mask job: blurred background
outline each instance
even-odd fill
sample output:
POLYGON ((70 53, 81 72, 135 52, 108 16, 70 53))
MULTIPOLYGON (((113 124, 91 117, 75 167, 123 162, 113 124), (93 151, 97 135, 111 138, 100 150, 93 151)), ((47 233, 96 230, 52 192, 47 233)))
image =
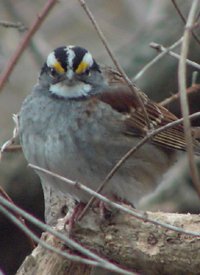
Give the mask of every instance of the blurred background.
MULTIPOLYGON (((100 0, 86 0, 88 5, 101 28, 122 67, 131 78, 153 58, 157 55, 156 51, 149 47, 149 42, 156 42, 168 47, 181 37, 185 26, 170 0, 163 0, 100 0)), ((22 56, 13 71, 8 82, 0 94, 0 146, 11 137, 14 125, 12 115, 18 112, 24 99, 32 90, 36 82, 39 71, 47 56, 55 47, 66 45, 76 45, 85 47, 90 51, 96 60, 107 65, 114 66, 109 56, 95 31, 93 26, 77 0, 61 1, 55 6, 33 38, 31 43, 22 56)), ((21 151, 5 152, 0 165, 0 184, 16 204, 42 220, 44 216, 44 207, 42 190, 39 179, 32 170, 28 168, 21 151)), ((163 186, 157 192, 141 202, 141 209, 154 211, 159 210, 168 212, 193 213, 200 213, 200 204, 190 177, 186 157, 182 158, 165 178, 163 186)), ((152 99, 159 102, 177 92, 177 61, 169 56, 165 56, 145 73, 136 84, 152 99)), ((0 267, 6 275, 14 274, 26 255, 30 253, 31 249, 26 237, 12 224, 0 214, 0 267)), ((0 6, 1 14, 0 21, 22 22, 28 29, 36 17, 41 11, 47 1, 41 0, 0 0, 0 6)), ((0 27, 0 73, 4 70, 7 63, 19 44, 24 34, 16 29, 0 27)), ((189 95, 190 113, 200 111, 200 90, 189 95)), ((189 58, 200 64, 200 45, 192 38, 189 54, 189 58)), ((186 18, 188 14, 191 2, 181 0, 176 2, 186 18)), ((168 107, 176 116, 181 117, 179 101, 175 99, 168 107)), ((187 76, 188 86, 191 86, 192 73, 195 69, 188 66, 187 76)), ((193 125, 200 126, 200 120, 193 121, 193 125)), ((42 233, 32 226, 36 233, 42 233)), ((198 36, 199 30, 195 30, 198 36)), ((199 76, 196 82, 199 83, 199 76)))

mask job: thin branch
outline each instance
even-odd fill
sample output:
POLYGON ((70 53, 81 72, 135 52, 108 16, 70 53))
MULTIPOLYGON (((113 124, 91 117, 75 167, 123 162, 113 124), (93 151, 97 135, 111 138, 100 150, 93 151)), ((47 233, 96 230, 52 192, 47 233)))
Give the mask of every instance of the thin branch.
POLYGON ((122 75, 128 87, 129 87, 136 97, 137 100, 142 109, 145 118, 146 124, 148 129, 151 129, 150 122, 146 109, 142 101, 134 87, 134 85, 128 77, 115 57, 114 54, 108 44, 105 37, 102 32, 95 19, 85 2, 84 0, 79 0, 80 3, 83 8, 91 21, 101 40, 111 58, 113 62, 118 70, 122 75))
MULTIPOLYGON (((6 152, 15 151, 22 151, 22 149, 21 145, 11 145, 7 147, 3 150, 6 152)), ((1 152, 1 147, 0 150, 1 152)))
MULTIPOLYGON (((39 238, 39 237, 28 228, 24 228, 21 223, 17 220, 15 216, 11 215, 13 214, 1 206, 0 207, 0 211, 7 217, 18 227, 23 231, 26 235, 31 236, 32 239, 39 244, 51 251, 72 261, 75 261, 81 263, 90 265, 94 265, 95 262, 90 260, 85 260, 84 258, 77 256, 69 255, 71 254, 63 252, 60 250, 55 248, 39 238)), ((31 218, 30 220, 32 220, 31 218)))
MULTIPOLYGON (((183 272, 187 269, 189 274, 198 274, 198 259, 193 261, 193 257, 197 256, 194 251, 198 251, 199 245, 199 237, 188 236, 181 233, 173 232, 159 226, 139 221, 129 215, 119 214, 114 216, 108 223, 97 226, 98 214, 91 209, 88 215, 81 224, 75 224, 73 238, 75 238, 76 242, 86 247, 98 255, 100 255, 110 261, 116 263, 124 268, 134 270, 139 270, 143 274, 147 274, 147 267, 151 267, 151 274, 160 274, 158 266, 162 266, 162 270, 166 274, 177 274, 175 271, 183 272), (174 261, 175 257, 179 254, 180 261, 174 261), (181 260, 184 262, 180 269, 178 264, 181 260), (167 266, 174 262, 173 268, 167 266), (177 242, 180 246, 177 252, 177 242), (163 260, 165 263, 165 268, 163 265, 163 260), (192 264, 188 267, 188 262, 192 264), (182 254, 187 251, 186 255, 182 254)), ((50 273, 55 274, 55 270, 63 270, 67 271, 69 266, 73 268, 69 270, 76 270, 77 262, 73 263, 51 253, 40 245, 25 261, 19 269, 19 274, 24 275, 24 269, 28 268, 27 273, 36 274, 36 270, 40 270, 44 265, 49 267, 50 273), (29 268, 29 263, 36 254, 39 258, 39 262, 36 260, 33 266, 29 268)), ((150 217, 161 221, 165 220, 170 224, 179 224, 182 228, 194 231, 199 233, 199 215, 162 213, 157 213, 147 213, 150 217)), ((68 248, 65 243, 47 232, 44 232, 42 239, 46 243, 64 252, 79 256, 86 258, 83 254, 77 253, 76 250, 68 248)), ((64 224, 64 219, 58 221, 54 230, 66 236, 64 224)), ((93 274, 107 274, 106 271, 98 272, 93 274)), ((85 267, 84 270, 90 270, 85 267)))
POLYGON ((196 85, 198 74, 197 70, 196 72, 195 70, 192 75, 192 84, 190 85, 193 85, 191 86, 196 85))
POLYGON ((179 15, 184 23, 186 24, 186 20, 183 15, 178 6, 175 0, 172 0, 172 2, 179 15))
POLYGON ((166 48, 166 50, 159 54, 143 67, 131 80, 132 82, 136 82, 139 78, 141 78, 144 73, 151 67, 159 61, 157 60, 159 60, 165 56, 170 51, 174 49, 180 45, 182 43, 183 37, 180 38, 180 39, 168 48, 166 48))
POLYGON ((0 26, 2 26, 6 28, 16 28, 20 31, 18 32, 25 32, 28 28, 24 26, 24 24, 20 22, 14 23, 15 22, 0 21, 0 26))
MULTIPOLYGON (((29 164, 29 166, 36 170, 40 171, 57 178, 67 183, 68 184, 72 185, 76 188, 80 189, 90 194, 95 197, 116 208, 132 215, 137 218, 159 225, 172 230, 177 231, 181 230, 180 232, 188 234, 194 234, 191 232, 185 231, 177 227, 170 226, 164 223, 159 222, 152 219, 148 218, 146 214, 141 214, 128 209, 116 203, 112 202, 108 199, 100 194, 94 191, 88 187, 84 185, 79 182, 73 181, 57 174, 45 169, 35 165, 31 164, 29 164)), ((179 124, 183 122, 183 118, 182 118, 166 125, 160 128, 155 130, 147 136, 144 138, 123 157, 112 170, 106 178, 103 184, 109 181, 112 176, 127 159, 132 154, 142 146, 149 139, 160 132, 168 129, 169 128, 179 124)), ((195 118, 200 117, 200 112, 199 112, 192 115, 190 115, 190 119, 194 119, 195 118)), ((91 201, 90 200, 88 204, 87 204, 83 214, 85 214, 89 206, 88 206, 91 201)), ((84 216, 82 215, 81 219, 84 216)), ((200 232, 199 235, 200 237, 200 232)))
MULTIPOLYGON (((97 193, 101 192, 104 187, 116 172, 129 157, 135 152, 144 144, 151 138, 156 135, 165 130, 179 124, 183 122, 183 118, 181 118, 164 126, 157 129, 151 132, 140 141, 137 145, 127 152, 113 168, 104 180, 100 186, 96 191, 97 193)), ((79 217, 79 220, 81 220, 86 213, 89 208, 93 203, 95 199, 95 197, 92 197, 89 201, 86 206, 83 210, 79 217)), ((200 112, 194 114, 189 116, 192 119, 200 116, 200 112)))
POLYGON ((19 133, 19 125, 18 114, 13 114, 13 120, 15 124, 14 130, 13 131, 13 135, 11 139, 5 142, 2 146, 0 150, 0 160, 1 162, 3 152, 6 150, 8 150, 9 146, 10 148, 11 146, 14 142, 14 141, 18 135, 19 133))
POLYGON ((200 189, 199 178, 197 169, 194 158, 194 154, 192 138, 191 129, 191 124, 189 118, 189 110, 187 98, 186 87, 186 60, 188 52, 190 39, 191 37, 191 27, 193 26, 196 12, 197 12, 199 0, 193 0, 193 2, 190 10, 183 37, 183 42, 181 47, 181 51, 179 64, 178 69, 178 80, 180 96, 181 106, 182 115, 184 119, 183 121, 185 133, 185 137, 187 146, 187 151, 191 174, 193 181, 199 197, 200 199, 200 189))
MULTIPOLYGON (((154 58, 141 69, 131 80, 132 82, 136 82, 139 78, 141 78, 144 73, 152 66, 155 64, 169 52, 177 47, 182 43, 183 37, 180 38, 180 39, 168 48, 164 48, 166 49, 154 58)), ((195 28, 199 26, 199 24, 195 24, 191 27, 194 28, 195 28)))
MULTIPOLYGON (((159 105, 164 106, 170 103, 176 99, 180 98, 180 94, 178 93, 174 94, 172 94, 172 96, 163 100, 163 101, 159 103, 159 105)), ((194 84, 196 83, 192 84, 192 86, 188 88, 187 89, 186 91, 187 95, 198 91, 200 88, 200 84, 194 84)))
MULTIPOLYGON (((184 16, 178 6, 176 2, 176 0, 172 0, 172 2, 180 17, 184 23, 185 24, 186 24, 186 20, 184 16)), ((198 44, 200 44, 200 40, 196 34, 192 31, 192 34, 195 39, 196 40, 198 44)))
POLYGON ((9 61, 5 69, 1 75, 0 78, 0 92, 1 92, 10 75, 19 59, 27 46, 30 42, 31 39, 36 32, 39 28, 51 10, 54 6, 59 0, 51 0, 49 1, 48 1, 41 12, 37 17, 29 30, 25 35, 21 42, 21 43, 16 50, 9 61))
MULTIPOLYGON (((163 45, 157 43, 151 42, 150 45, 150 47, 158 51, 159 52, 163 52, 167 50, 163 45)), ((199 64, 188 59, 186 59, 186 63, 189 65, 193 66, 196 69, 200 70, 200 66, 199 64)), ((180 59, 180 55, 171 51, 168 51, 167 54, 179 60, 180 59)))
MULTIPOLYGON (((14 205, 14 202, 12 200, 3 188, 0 185, 0 196, 1 196, 14 205)), ((27 228, 26 224, 23 218, 20 214, 15 212, 17 217, 16 218, 22 227, 23 226, 25 228, 27 228)), ((27 237, 31 247, 31 249, 34 249, 35 247, 35 245, 32 238, 28 235, 27 236, 27 237)))
POLYGON ((71 260, 91 265, 97 267, 101 267, 108 270, 116 272, 120 274, 133 275, 139 275, 136 273, 127 271, 113 264, 99 256, 93 253, 89 250, 80 245, 76 242, 71 239, 68 238, 62 234, 54 230, 49 226, 45 224, 26 212, 15 205, 13 205, 5 199, 2 197, 0 197, 0 202, 6 207, 12 210, 13 211, 17 212, 21 215, 26 219, 33 223, 42 229, 50 233, 61 240, 67 243, 68 246, 71 247, 90 258, 91 258, 95 261, 89 260, 87 260, 81 257, 73 255, 73 256, 67 253, 61 251, 50 246, 46 243, 37 238, 34 233, 33 233, 28 229, 25 230, 14 216, 10 215, 10 212, 0 205, 0 211, 1 211, 18 226, 25 232, 28 234, 30 234, 33 239, 48 249, 71 260))
POLYGON ((29 164, 29 166, 36 170, 59 179, 66 183, 78 188, 105 202, 107 204, 115 208, 131 215, 137 218, 146 222, 148 222, 161 226, 170 230, 182 233, 189 235, 196 236, 200 237, 200 233, 197 233, 192 231, 184 230, 184 229, 161 222, 148 217, 148 213, 139 211, 141 212, 131 210, 117 203, 113 202, 102 195, 96 192, 89 188, 85 185, 79 182, 76 182, 59 175, 50 171, 35 165, 29 164))

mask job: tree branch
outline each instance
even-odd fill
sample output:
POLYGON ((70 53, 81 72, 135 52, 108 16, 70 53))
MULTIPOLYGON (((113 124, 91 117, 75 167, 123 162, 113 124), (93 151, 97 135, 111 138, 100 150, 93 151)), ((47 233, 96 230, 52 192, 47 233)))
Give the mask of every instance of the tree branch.
POLYGON ((191 37, 191 30, 193 26, 195 19, 195 15, 197 11, 199 2, 199 0, 193 0, 193 1, 189 14, 186 26, 184 31, 183 38, 183 42, 182 42, 180 58, 178 69, 178 79, 180 98, 182 115, 184 119, 183 121, 185 133, 185 138, 187 145, 187 151, 191 174, 193 181, 199 197, 200 199, 200 189, 199 178, 197 169, 194 158, 193 142, 192 138, 191 129, 191 124, 189 118, 189 110, 187 98, 186 87, 186 60, 188 52, 190 39, 191 37))
MULTIPOLYGON (((84 218, 81 223, 75 224, 73 232, 73 239, 80 244, 105 258, 123 268, 130 271, 136 271, 142 274, 149 275, 171 274, 175 275, 179 274, 182 275, 186 274, 195 275, 199 274, 199 268, 200 260, 197 254, 200 248, 200 244, 198 238, 171 231, 156 225, 136 219, 127 214, 117 214, 111 219, 104 221, 99 227, 99 216, 90 209, 89 213, 84 218)), ((74 262, 62 258, 54 253, 51 253, 40 244, 25 261, 20 268, 16 275, 22 275, 26 269, 26 275, 33 274, 38 274, 42 275, 46 274, 48 266, 48 275, 56 274, 62 275, 67 274, 87 275, 91 274, 91 267, 84 265, 78 265, 74 262)), ((166 222, 172 225, 176 224, 181 227, 198 232, 200 219, 197 215, 190 215, 162 213, 153 213, 147 212, 151 218, 166 222)), ((62 251, 73 255, 77 255, 76 251, 66 246, 64 242, 59 241, 55 236, 45 233, 42 238, 46 242, 50 245, 62 251)), ((56 227, 56 231, 66 234, 63 221, 60 221, 56 227)))
POLYGON ((23 52, 30 42, 31 39, 35 33, 41 25, 46 17, 54 6, 58 1, 59 0, 51 0, 47 2, 42 11, 37 17, 33 23, 31 27, 25 35, 21 42, 21 43, 18 47, 9 61, 5 69, 1 75, 0 78, 0 92, 1 92, 10 75, 19 59, 23 52))

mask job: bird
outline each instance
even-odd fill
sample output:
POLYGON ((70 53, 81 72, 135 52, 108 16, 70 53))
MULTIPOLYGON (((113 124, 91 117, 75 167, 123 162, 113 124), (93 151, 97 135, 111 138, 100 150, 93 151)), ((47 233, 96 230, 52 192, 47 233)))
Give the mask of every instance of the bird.
MULTIPOLYGON (((143 111, 134 93, 127 85, 120 72, 112 68, 97 62, 88 50, 79 46, 62 46, 53 50, 48 56, 40 72, 37 83, 32 91, 23 102, 19 115, 19 123, 20 141, 24 155, 28 162, 46 169, 75 181, 79 181, 95 191, 118 161, 132 148, 147 135, 149 131, 143 111)), ((125 162, 112 177, 101 193, 111 200, 130 204, 136 207, 141 199, 148 194, 153 192, 162 181, 163 176, 178 159, 181 151, 186 151, 186 145, 183 125, 181 123, 158 134, 150 139, 125 162)), ((150 125, 153 129, 157 129, 172 122, 178 120, 176 116, 169 111, 152 100, 133 83, 133 89, 143 103, 149 118, 150 125)), ((40 171, 36 171, 44 186, 51 186, 55 192, 66 195, 76 202, 86 204, 90 199, 92 195, 40 171)), ((200 155, 200 143, 193 137, 193 147, 196 155, 200 155)))

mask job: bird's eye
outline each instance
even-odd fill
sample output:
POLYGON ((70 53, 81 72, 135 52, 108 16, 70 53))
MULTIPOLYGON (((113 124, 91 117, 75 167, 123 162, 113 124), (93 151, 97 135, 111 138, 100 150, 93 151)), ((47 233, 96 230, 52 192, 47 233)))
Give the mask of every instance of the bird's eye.
POLYGON ((89 75, 90 74, 90 70, 91 69, 87 68, 84 73, 85 75, 89 75))
POLYGON ((50 74, 53 78, 57 75, 57 73, 56 69, 52 68, 51 67, 50 74))

